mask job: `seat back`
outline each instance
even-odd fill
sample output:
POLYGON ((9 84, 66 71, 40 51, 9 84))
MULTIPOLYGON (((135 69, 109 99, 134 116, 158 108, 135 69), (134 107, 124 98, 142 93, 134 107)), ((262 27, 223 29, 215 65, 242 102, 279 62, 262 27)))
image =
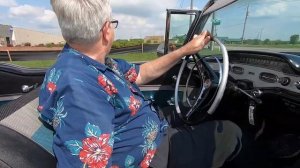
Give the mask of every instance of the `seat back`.
POLYGON ((11 167, 55 167, 56 161, 53 155, 52 149, 53 135, 53 131, 44 126, 42 122, 38 118, 39 114, 36 108, 38 105, 38 97, 39 88, 21 97, 16 100, 4 105, 0 107, 0 135, 1 139, 0 148, 0 167, 4 167, 4 163, 11 167))

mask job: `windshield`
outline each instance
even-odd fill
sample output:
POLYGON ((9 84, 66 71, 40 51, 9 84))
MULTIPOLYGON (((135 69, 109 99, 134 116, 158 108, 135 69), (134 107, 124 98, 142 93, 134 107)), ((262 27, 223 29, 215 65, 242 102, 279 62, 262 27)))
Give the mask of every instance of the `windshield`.
MULTIPOLYGON (((300 43, 299 39, 300 29, 300 18, 299 20, 300 12, 298 9, 300 8, 300 0, 240 0, 233 4, 217 11, 213 14, 210 17, 206 23, 203 30, 208 30, 216 37, 220 39, 224 43, 228 50, 238 50, 242 49, 251 50, 257 50, 279 52, 283 52, 300 53, 300 43)), ((219 53, 219 46, 211 42, 207 49, 200 52, 200 55, 213 55, 219 53)))
POLYGON ((189 28, 191 24, 194 19, 194 15, 185 15, 175 14, 177 15, 172 15, 171 20, 170 30, 170 34, 169 39, 170 37, 170 43, 173 44, 179 45, 183 45, 185 39, 189 28))

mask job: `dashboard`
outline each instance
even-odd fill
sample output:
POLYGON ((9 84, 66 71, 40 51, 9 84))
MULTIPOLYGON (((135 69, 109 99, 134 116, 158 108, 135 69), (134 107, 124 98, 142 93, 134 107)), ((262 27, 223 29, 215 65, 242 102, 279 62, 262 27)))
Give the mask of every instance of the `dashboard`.
POLYGON ((255 54, 253 53, 246 53, 242 54, 232 53, 230 56, 230 70, 229 74, 236 80, 250 80, 253 84, 253 88, 281 88, 296 93, 300 93, 300 77, 299 73, 289 62, 288 58, 285 59, 283 53, 280 58, 278 55, 271 55, 273 54, 268 55, 260 53, 255 54))
MULTIPOLYGON (((286 90, 295 93, 300 93, 300 56, 292 55, 290 54, 278 53, 260 52, 254 51, 230 51, 229 54, 230 69, 229 74, 235 81, 243 81, 249 85, 250 89, 254 88, 258 89, 269 88, 278 88, 286 90)), ((207 61, 213 70, 218 70, 218 64, 212 59, 208 59, 207 61)))
MULTIPOLYGON (((273 111, 272 116, 277 109, 279 115, 281 111, 287 111, 298 116, 300 115, 300 56, 290 54, 254 51, 228 51, 230 67, 228 81, 236 85, 243 90, 256 97, 262 99, 265 107, 265 111, 273 111)), ((218 56, 215 58, 208 57, 204 60, 215 72, 219 72, 219 65, 216 60, 217 57, 221 61, 222 57, 218 56)), ((288 117, 286 112, 285 115, 278 117, 278 123, 282 122, 282 117, 288 117)), ((291 121, 290 119, 296 117, 292 115, 287 121, 291 121)))

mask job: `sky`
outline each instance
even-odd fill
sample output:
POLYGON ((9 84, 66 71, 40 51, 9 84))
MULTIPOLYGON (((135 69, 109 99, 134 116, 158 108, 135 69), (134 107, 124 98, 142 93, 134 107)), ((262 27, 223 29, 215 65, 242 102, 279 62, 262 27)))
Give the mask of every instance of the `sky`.
POLYGON ((300 35, 300 0, 241 0, 236 3, 228 7, 221 10, 216 13, 216 18, 221 19, 221 25, 217 26, 217 30, 218 36, 225 36, 233 38, 241 38, 245 21, 245 18, 248 5, 249 5, 248 12, 248 16, 246 24, 245 33, 245 39, 260 39, 283 40, 288 41, 291 35, 296 34, 300 35))
MULTIPOLYGON (((158 0, 128 0, 124 1, 116 0, 111 0, 111 2, 113 13, 113 18, 119 20, 119 26, 116 32, 116 38, 120 39, 137 38, 143 38, 148 35, 164 35, 165 29, 166 8, 189 8, 190 0, 163 0, 163 2, 158 0)), ((60 34, 59 26, 55 14, 52 10, 50 3, 50 0, 0 0, 0 24, 12 25, 14 27, 19 27, 55 34, 60 34)), ((205 2, 202 0, 194 0, 195 6, 203 6, 205 2)))
MULTIPOLYGON (((249 4, 249 15, 246 30, 246 37, 250 38, 257 37, 272 37, 281 39, 285 39, 292 33, 296 33, 300 34, 300 0, 241 0, 230 8, 222 10, 223 14, 217 15, 218 18, 222 20, 218 34, 234 37, 240 37, 247 5, 249 4)), ((113 18, 119 20, 119 26, 116 31, 116 39, 143 38, 149 35, 164 35, 165 27, 166 9, 185 9, 189 8, 190 0, 128 0, 124 1, 116 0, 111 0, 113 14, 113 18)), ((0 24, 5 24, 29 29, 54 34, 60 34, 60 31, 55 14, 52 10, 49 0, 0 0, 0 24)), ((194 0, 194 8, 198 9, 202 9, 207 0, 194 0)))

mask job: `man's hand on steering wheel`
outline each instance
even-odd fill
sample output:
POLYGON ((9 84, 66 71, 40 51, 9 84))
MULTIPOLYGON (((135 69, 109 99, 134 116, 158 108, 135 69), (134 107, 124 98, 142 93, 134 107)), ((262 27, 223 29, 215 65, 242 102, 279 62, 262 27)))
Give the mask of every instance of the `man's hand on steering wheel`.
POLYGON ((202 32, 200 35, 194 35, 194 36, 193 40, 192 40, 182 47, 183 50, 185 54, 183 55, 189 55, 194 54, 198 52, 202 49, 210 42, 212 38, 211 34, 207 31, 202 32))

